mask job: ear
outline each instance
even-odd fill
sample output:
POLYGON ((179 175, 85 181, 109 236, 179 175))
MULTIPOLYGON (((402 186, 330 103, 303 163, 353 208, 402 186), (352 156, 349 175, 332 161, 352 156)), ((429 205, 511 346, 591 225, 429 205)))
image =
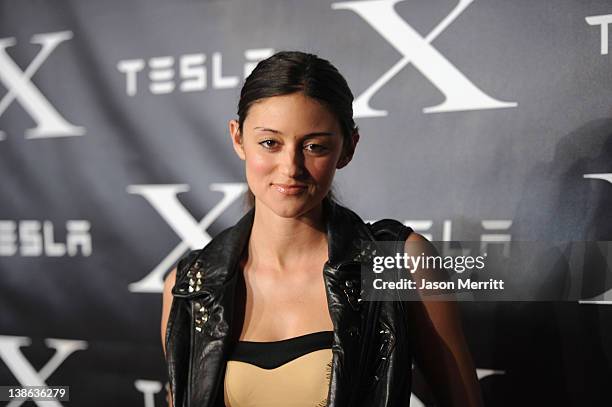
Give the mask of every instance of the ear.
POLYGON ((230 136, 232 143, 232 145, 236 153, 240 158, 240 159, 245 160, 245 154, 243 144, 242 136, 239 128, 239 124, 237 120, 233 119, 228 122, 230 136))
POLYGON ((342 149, 344 150, 340 159, 339 159, 336 169, 340 169, 344 167, 351 161, 355 151, 358 142, 360 137, 360 134, 356 128, 351 135, 351 144, 342 149))

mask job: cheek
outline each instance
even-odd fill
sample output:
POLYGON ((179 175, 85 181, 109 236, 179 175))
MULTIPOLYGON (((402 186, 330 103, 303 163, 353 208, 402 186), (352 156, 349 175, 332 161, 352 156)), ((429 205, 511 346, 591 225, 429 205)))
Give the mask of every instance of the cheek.
POLYGON ((266 157, 265 153, 261 154, 251 152, 247 154, 246 164, 247 176, 254 177, 260 177, 265 175, 269 173, 273 170, 274 166, 273 160, 270 159, 270 157, 266 157))
POLYGON ((336 160, 329 157, 318 159, 309 160, 306 165, 308 170, 312 177, 316 179, 323 180, 331 178, 335 174, 336 160))

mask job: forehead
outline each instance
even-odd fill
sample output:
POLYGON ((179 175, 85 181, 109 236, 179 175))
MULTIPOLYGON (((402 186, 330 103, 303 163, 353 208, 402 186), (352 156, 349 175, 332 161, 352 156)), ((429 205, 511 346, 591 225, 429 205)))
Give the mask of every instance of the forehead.
POLYGON ((245 121, 248 125, 248 130, 258 126, 278 128, 276 130, 305 128, 303 129, 333 130, 337 128, 338 124, 336 118, 332 112, 320 102, 299 92, 286 95, 270 97, 259 100, 250 107, 245 121))

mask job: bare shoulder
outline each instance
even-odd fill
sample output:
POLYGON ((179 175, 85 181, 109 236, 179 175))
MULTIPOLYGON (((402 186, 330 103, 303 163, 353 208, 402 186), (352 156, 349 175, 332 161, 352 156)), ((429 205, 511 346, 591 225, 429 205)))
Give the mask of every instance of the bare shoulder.
POLYGON ((432 243, 426 238, 420 234, 416 232, 412 232, 407 236, 404 246, 404 251, 409 254, 416 255, 424 253, 431 255, 436 254, 436 250, 432 243))
POLYGON ((164 312, 171 304, 173 295, 172 294, 172 290, 176 282, 176 278, 177 270, 175 267, 167 276, 164 281, 163 292, 163 304, 164 312))
POLYGON ((406 242, 429 242, 425 237, 420 234, 416 232, 412 232, 408 237, 406 240, 406 242))
POLYGON ((171 291, 175 284, 176 280, 177 268, 174 268, 166 277, 164 281, 164 294, 169 293, 171 293, 171 291))

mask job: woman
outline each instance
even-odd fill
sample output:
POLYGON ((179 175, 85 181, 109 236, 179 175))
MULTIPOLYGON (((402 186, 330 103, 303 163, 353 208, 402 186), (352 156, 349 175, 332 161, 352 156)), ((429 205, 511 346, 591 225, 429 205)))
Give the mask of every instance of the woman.
POLYGON ((416 359, 441 406, 481 406, 475 371, 463 337, 455 303, 430 301, 416 303, 360 301, 360 242, 395 239, 402 245, 426 240, 398 222, 387 220, 374 226, 364 223, 355 213, 336 203, 330 191, 335 171, 350 163, 360 136, 352 117, 353 95, 341 74, 327 61, 302 52, 280 52, 259 63, 244 83, 238 107, 238 120, 229 121, 230 140, 237 155, 243 160, 253 208, 234 226, 223 231, 203 249, 188 253, 166 279, 163 294, 162 341, 168 364, 171 389, 176 406, 409 406, 412 359, 416 359))

